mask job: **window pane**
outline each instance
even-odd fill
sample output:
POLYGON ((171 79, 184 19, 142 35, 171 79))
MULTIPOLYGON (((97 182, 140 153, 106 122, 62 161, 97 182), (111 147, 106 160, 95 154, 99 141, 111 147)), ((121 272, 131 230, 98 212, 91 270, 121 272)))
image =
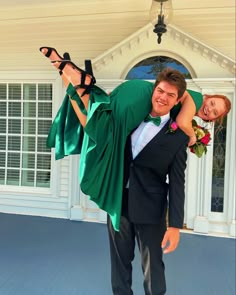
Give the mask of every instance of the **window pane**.
POLYGON ((8 122, 8 129, 9 133, 16 134, 21 134, 21 120, 19 119, 9 119, 8 122))
POLYGON ((41 172, 43 171, 38 171, 37 174, 37 187, 49 187, 50 185, 50 171, 46 172, 47 171, 41 172))
POLYGON ((6 119, 0 119, 0 133, 6 133, 6 119))
POLYGON ((41 100, 45 100, 43 101, 47 100, 51 101, 52 99, 52 85, 50 84, 39 84, 38 87, 38 99, 39 101, 41 100))
POLYGON ((5 84, 0 84, 0 100, 6 100, 7 96, 7 85, 5 84))
POLYGON ((38 154, 37 157, 37 169, 44 169, 48 170, 50 169, 51 157, 50 155, 40 154, 38 154))
POLYGON ((35 139, 37 138, 33 137, 25 137, 24 135, 23 140, 23 151, 25 151, 34 152, 35 150, 35 139))
POLYGON ((21 100, 21 84, 9 84, 9 99, 12 100, 21 100))
POLYGON ((36 116, 36 103, 34 102, 24 102, 24 117, 31 117, 35 118, 36 116))
MULTIPOLYGON (((223 212, 224 206, 224 183, 225 161, 226 139, 226 125, 227 119, 226 117, 222 126, 218 132, 215 132, 214 142, 213 161, 212 184, 212 194, 211 211, 214 212, 223 212)), ((215 122, 215 129, 216 131, 218 127, 219 129, 219 124, 215 122)))
POLYGON ((39 120, 38 123, 38 135, 43 135, 48 134, 49 130, 51 126, 51 120, 39 120))
POLYGON ((45 137, 38 137, 38 141, 37 150, 39 152, 50 152, 50 149, 46 147, 48 146, 46 144, 47 138, 45 137))
POLYGON ((0 136, 0 150, 5 150, 6 148, 6 136, 0 136))
POLYGON ((6 153, 2 152, 0 152, 0 165, 1 169, 3 167, 5 167, 5 165, 6 153))
POLYGON ((32 134, 30 135, 34 134, 35 136, 36 132, 36 122, 35 120, 25 119, 23 121, 23 133, 26 134, 32 134))
POLYGON ((12 170, 8 169, 7 172, 7 184, 10 185, 19 185, 19 181, 20 171, 18 170, 12 170))
POLYGON ((39 103, 38 106, 38 117, 41 118, 51 118, 52 110, 52 105, 51 103, 47 103, 43 102, 45 103, 39 103))
POLYGON ((0 102, 0 116, 4 116, 4 118, 7 114, 7 103, 5 102, 0 102))
POLYGON ((35 154, 25 154, 25 152, 22 156, 22 167, 25 168, 34 169, 35 167, 35 154))
POLYGON ((12 167, 16 168, 20 168, 20 154, 18 153, 13 153, 9 152, 8 154, 7 163, 8 168, 12 168, 12 167))
POLYGON ((191 76, 187 68, 181 63, 179 61, 167 56, 154 56, 145 59, 136 64, 128 73, 125 79, 129 80, 132 79, 145 79, 156 80, 158 74, 165 68, 170 67, 179 71, 184 75, 186 79, 191 79, 191 76))
POLYGON ((8 150, 11 151, 20 151, 21 149, 21 138, 18 136, 9 136, 8 139, 8 150))
POLYGON ((5 182, 5 170, 4 169, 0 169, 0 184, 4 184, 5 182))
POLYGON ((35 172, 33 171, 29 171, 23 170, 22 172, 22 176, 21 185, 26 186, 32 186, 33 188, 34 184, 34 180, 35 172))
POLYGON ((26 100, 36 100, 36 85, 34 84, 24 84, 23 89, 24 93, 23 94, 23 99, 26 100))
POLYGON ((9 102, 8 107, 8 116, 11 117, 21 117, 21 103, 19 102, 9 102))

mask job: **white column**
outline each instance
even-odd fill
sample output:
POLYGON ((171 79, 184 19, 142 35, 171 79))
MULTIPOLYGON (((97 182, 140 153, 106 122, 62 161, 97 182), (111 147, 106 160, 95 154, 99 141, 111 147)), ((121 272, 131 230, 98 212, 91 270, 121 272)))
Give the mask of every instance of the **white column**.
POLYGON ((70 173, 69 182, 69 204, 68 204, 70 211, 70 219, 73 220, 83 220, 84 218, 84 208, 82 203, 82 199, 81 195, 82 193, 80 189, 79 180, 79 155, 71 155, 70 157, 69 155, 70 161, 70 170, 69 175, 70 173))
MULTIPOLYGON (((194 222, 194 231, 202 233, 207 233, 211 232, 229 235, 235 237, 236 235, 236 221, 235 179, 235 147, 236 145, 235 138, 235 83, 232 79, 196 79, 195 84, 202 88, 202 94, 215 94, 217 93, 226 95, 231 99, 232 105, 232 109, 227 118, 227 130, 225 164, 224 187, 224 208, 223 212, 211 212, 211 200, 212 178, 213 145, 214 135, 212 131, 212 143, 208 148, 207 155, 202 158, 203 161, 198 170, 198 189, 196 192, 195 196, 197 200, 196 216, 194 222)), ((190 173, 192 174, 192 169, 190 173)))
MULTIPOLYGON (((227 198, 226 208, 227 214, 227 218, 228 232, 231 237, 236 237, 236 191, 235 186, 236 178, 235 180, 236 170, 236 158, 235 154, 236 148, 236 110, 235 104, 236 100, 236 94, 231 96, 232 103, 232 107, 230 115, 228 116, 227 129, 228 130, 227 135, 226 163, 225 172, 225 176, 226 180, 225 185, 225 195, 227 198)), ((234 85, 235 87, 235 82, 234 85)))

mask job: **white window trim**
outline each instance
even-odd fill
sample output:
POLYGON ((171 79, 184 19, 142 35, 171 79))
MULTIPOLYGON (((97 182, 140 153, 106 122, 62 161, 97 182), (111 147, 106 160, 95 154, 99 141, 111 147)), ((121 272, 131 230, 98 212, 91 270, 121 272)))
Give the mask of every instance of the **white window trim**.
MULTIPOLYGON (((52 110, 52 119, 54 118, 58 109, 60 105, 61 101, 58 97, 61 97, 63 88, 62 84, 62 80, 57 72, 49 72, 43 71, 37 72, 33 71, 21 72, 22 73, 16 72, 0 71, 0 83, 6 83, 4 84, 15 83, 33 83, 37 84, 42 83, 50 83, 53 85, 52 110)), ((49 188, 33 187, 22 186, 0 185, 0 192, 3 192, 7 194, 29 195, 32 194, 45 197, 49 197, 59 198, 60 176, 60 165, 54 159, 55 155, 52 149, 51 156, 51 179, 49 188)))

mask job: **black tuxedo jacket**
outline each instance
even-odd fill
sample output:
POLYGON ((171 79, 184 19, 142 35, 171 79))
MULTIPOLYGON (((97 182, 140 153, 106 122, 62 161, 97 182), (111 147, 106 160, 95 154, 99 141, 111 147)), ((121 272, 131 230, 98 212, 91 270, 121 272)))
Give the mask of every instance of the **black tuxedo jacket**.
POLYGON ((157 224, 164 220, 166 215, 166 210, 168 207, 169 223, 170 227, 182 228, 184 216, 185 182, 185 172, 187 155, 186 150, 188 141, 188 137, 183 133, 181 129, 177 129, 175 133, 169 133, 169 126, 170 122, 169 120, 159 133, 154 137, 134 159, 132 159, 131 142, 131 137, 128 137, 125 152, 125 158, 124 185, 129 181, 128 197, 125 193, 123 199, 123 204, 128 213, 129 218, 133 223, 152 224, 157 224), (167 184, 167 175, 169 180, 167 184))

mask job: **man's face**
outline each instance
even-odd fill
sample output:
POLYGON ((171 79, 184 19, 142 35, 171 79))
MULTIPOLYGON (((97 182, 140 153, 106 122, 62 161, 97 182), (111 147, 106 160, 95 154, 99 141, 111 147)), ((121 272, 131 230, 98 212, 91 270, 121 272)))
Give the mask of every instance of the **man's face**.
POLYGON ((172 85, 165 81, 161 81, 156 87, 154 90, 152 97, 152 110, 150 114, 155 117, 156 116, 162 116, 168 113, 174 105, 178 103, 178 91, 176 87, 172 85))

